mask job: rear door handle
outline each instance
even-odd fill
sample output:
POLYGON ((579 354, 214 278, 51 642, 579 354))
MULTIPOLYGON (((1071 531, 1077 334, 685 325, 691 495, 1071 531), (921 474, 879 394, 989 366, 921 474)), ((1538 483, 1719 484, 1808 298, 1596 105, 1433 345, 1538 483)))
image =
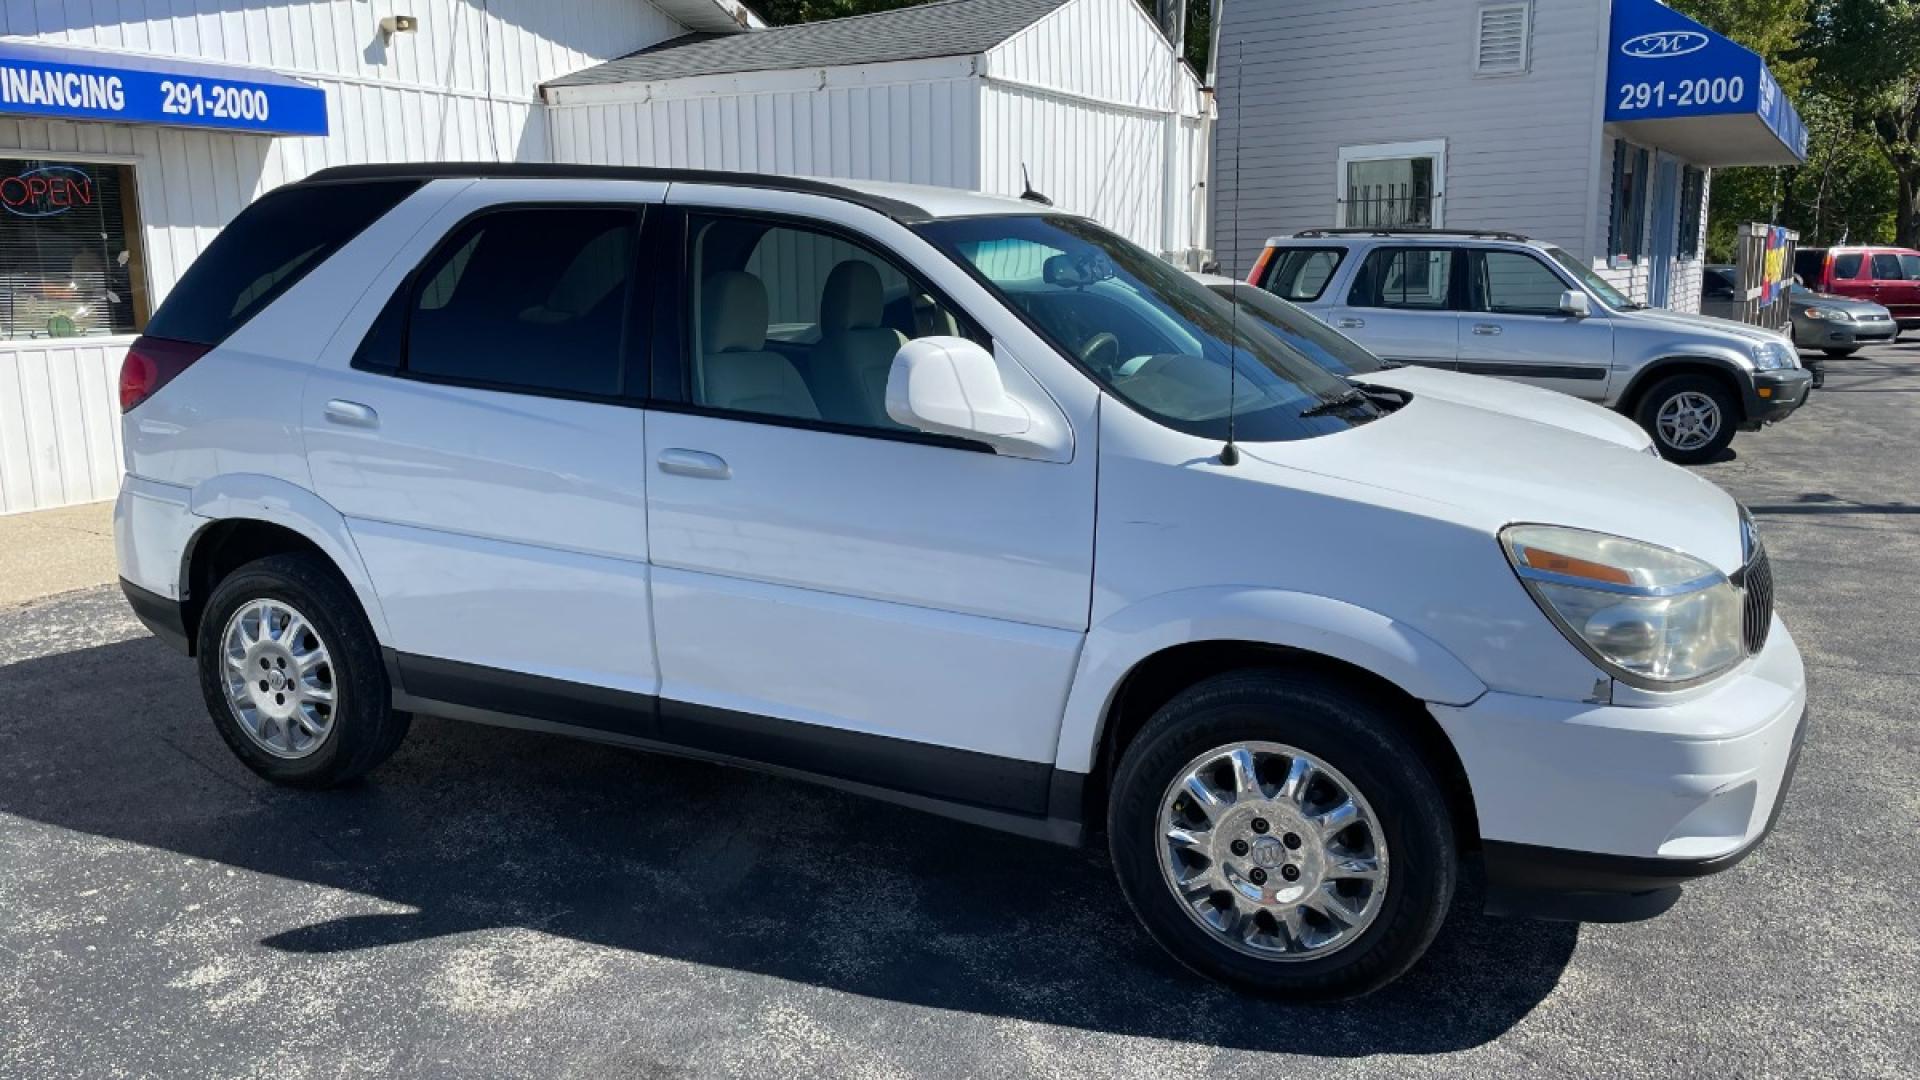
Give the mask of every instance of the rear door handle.
POLYGON ((1337 320, 1335 324, 1337 328, 1348 329, 1352 329, 1363 328, 1366 324, 1364 319, 1349 317, 1337 320))
POLYGON ((1488 336, 1494 336, 1502 333, 1502 327, 1496 324, 1477 324, 1473 326, 1473 333, 1477 335, 1488 336))
POLYGON ((346 426, 368 428, 377 428, 379 423, 376 411, 367 405, 342 399, 335 399, 328 402, 323 410, 327 421, 346 426))
POLYGON ((726 479, 730 478, 730 468, 725 460, 717 455, 701 451, 676 448, 662 450, 657 459, 658 467, 667 474, 697 478, 726 479))

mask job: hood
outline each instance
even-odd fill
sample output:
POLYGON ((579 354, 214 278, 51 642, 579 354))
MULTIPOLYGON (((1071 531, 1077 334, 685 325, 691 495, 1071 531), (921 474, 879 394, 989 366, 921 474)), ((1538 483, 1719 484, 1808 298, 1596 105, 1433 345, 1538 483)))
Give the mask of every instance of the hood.
POLYGON ((1271 466, 1303 471, 1400 493, 1451 508, 1451 517, 1493 534, 1512 523, 1540 523, 1592 530, 1670 547, 1694 555, 1730 575, 1743 563, 1739 505, 1722 489, 1679 466, 1568 430, 1433 396, 1419 396, 1395 413, 1339 434, 1289 442, 1244 444, 1244 453, 1271 466))
POLYGON ((1652 443, 1651 438, 1637 423, 1618 413, 1568 395, 1498 378, 1413 366, 1406 366, 1352 377, 1354 381, 1408 391, 1417 396, 1429 396, 1564 429, 1643 453, 1652 443))
POLYGON ((1883 311, 1887 309, 1875 302, 1859 298, 1814 291, 1793 293, 1789 299, 1795 308, 1803 308, 1809 306, 1824 306, 1850 311, 1883 311))
POLYGON ((1618 312, 1616 316, 1643 327, 1659 327, 1691 333, 1709 332, 1723 334, 1746 341, 1789 341, 1779 332, 1728 319, 1656 308, 1618 312))

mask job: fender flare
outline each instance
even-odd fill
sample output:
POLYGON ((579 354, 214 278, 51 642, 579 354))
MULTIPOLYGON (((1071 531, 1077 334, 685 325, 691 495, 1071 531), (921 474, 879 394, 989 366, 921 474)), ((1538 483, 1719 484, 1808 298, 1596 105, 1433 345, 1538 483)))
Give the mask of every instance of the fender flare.
POLYGON ((384 614, 369 575, 350 534, 344 516, 316 494, 280 479, 260 474, 228 474, 207 479, 191 488, 189 512, 206 520, 188 540, 181 555, 180 580, 185 585, 198 543, 214 525, 237 520, 257 521, 285 528, 311 542, 333 563, 355 593, 380 643, 389 644, 391 640, 384 614))
POLYGON ((1697 365, 1713 368, 1729 376, 1737 388, 1742 410, 1741 421, 1759 411, 1760 401, 1755 386, 1752 372, 1738 363, 1723 356, 1703 353, 1675 353, 1662 355, 1634 374, 1620 398, 1623 408, 1630 403, 1637 412, 1639 395, 1661 378, 1670 373, 1672 368, 1682 365, 1697 365))
POLYGON ((1113 613, 1089 631, 1067 700, 1055 761, 1058 770, 1086 774, 1094 768, 1105 723, 1120 685, 1141 662, 1168 648, 1208 641, 1251 643, 1279 646, 1334 658, 1379 676, 1419 700, 1464 706, 1485 694, 1486 686, 1457 657, 1413 627, 1368 609, 1329 597, 1254 586, 1224 586, 1189 589, 1156 595, 1113 613))

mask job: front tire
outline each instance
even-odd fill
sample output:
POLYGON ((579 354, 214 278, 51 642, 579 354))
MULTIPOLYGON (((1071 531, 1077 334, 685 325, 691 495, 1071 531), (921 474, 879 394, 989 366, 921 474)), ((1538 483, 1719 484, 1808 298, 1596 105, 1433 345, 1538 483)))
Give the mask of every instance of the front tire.
POLYGON ((1719 379, 1703 374, 1679 374, 1660 380, 1644 394, 1636 411, 1636 420, 1653 438, 1664 459, 1681 464, 1699 464, 1712 460, 1731 443, 1739 415, 1737 404, 1727 387, 1719 379))
POLYGON ((1444 921, 1456 882, 1456 848, 1447 805, 1431 772, 1401 734, 1390 705, 1310 672, 1250 671, 1217 676, 1186 689, 1156 713, 1122 757, 1108 809, 1112 859, 1126 899, 1154 939, 1179 962, 1210 978, 1258 993, 1300 1001, 1335 1000, 1366 994, 1400 976, 1423 954, 1444 921))
POLYGON ((1857 350, 1857 347, 1835 347, 1821 349, 1825 356, 1832 358, 1842 358, 1853 355, 1857 350))
POLYGON ((335 787, 359 778, 390 756, 406 735, 411 716, 391 709, 391 691, 379 646, 353 592, 324 561, 306 554, 281 554, 247 563, 219 582, 209 598, 198 627, 196 652, 203 695, 217 728, 235 755, 252 770, 274 783, 305 788, 335 787))

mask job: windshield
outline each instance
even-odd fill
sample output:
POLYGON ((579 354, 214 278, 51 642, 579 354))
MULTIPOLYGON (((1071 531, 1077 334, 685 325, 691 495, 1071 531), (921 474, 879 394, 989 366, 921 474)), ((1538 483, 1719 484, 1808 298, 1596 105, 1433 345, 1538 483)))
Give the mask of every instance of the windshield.
POLYGON ((1249 441, 1293 440, 1338 431, 1378 417, 1383 412, 1350 385, 1286 346, 1253 319, 1235 318, 1235 306, 1166 262, 1087 220, 1055 215, 1016 215, 942 220, 918 226, 918 231, 982 280, 1053 344, 1118 398, 1166 426, 1194 435, 1226 439, 1231 411, 1236 438, 1249 441))
POLYGON ((1331 329, 1301 308, 1262 289, 1243 282, 1208 284, 1216 294, 1238 301, 1244 315, 1253 317, 1285 346, 1301 353, 1318 366, 1341 376, 1378 372, 1388 366, 1355 342, 1331 329))
POLYGON ((1547 247, 1546 253, 1608 307, 1617 310, 1631 310, 1645 306, 1633 301, 1581 262, 1557 247, 1547 247))

